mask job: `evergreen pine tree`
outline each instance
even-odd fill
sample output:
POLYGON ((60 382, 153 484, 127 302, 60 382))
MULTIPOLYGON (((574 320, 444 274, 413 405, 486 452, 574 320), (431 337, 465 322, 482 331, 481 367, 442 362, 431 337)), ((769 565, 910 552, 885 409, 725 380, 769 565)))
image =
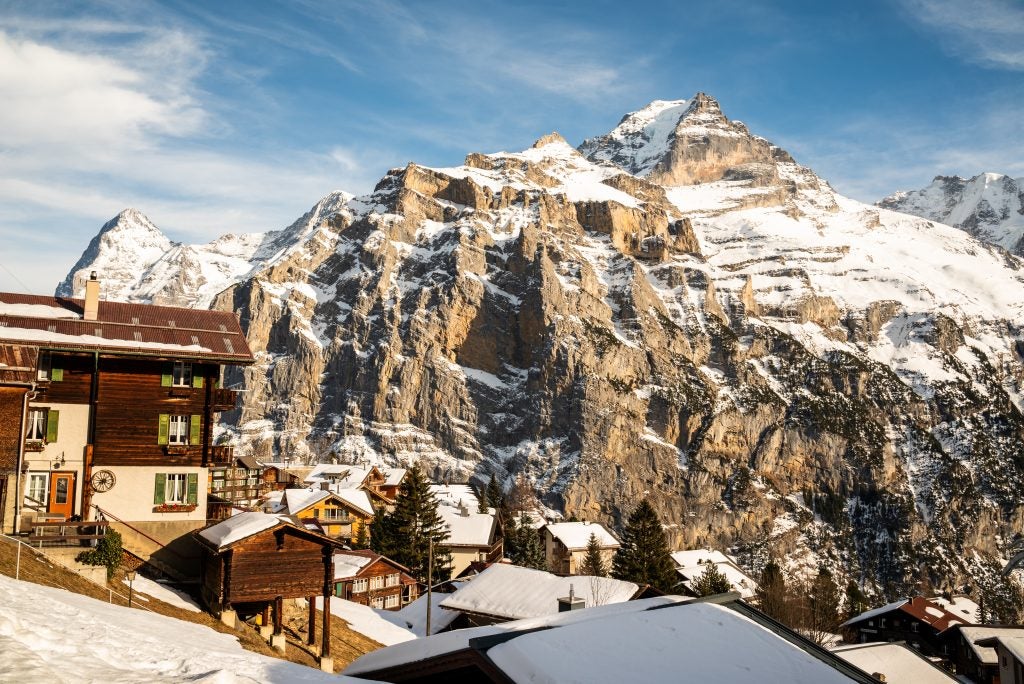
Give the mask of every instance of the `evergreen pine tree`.
POLYGON ((671 558, 664 531, 656 512, 645 498, 630 516, 622 536, 622 542, 613 559, 611 575, 615 578, 640 584, 648 584, 662 591, 669 593, 674 592, 679 580, 674 563, 671 558))
POLYGON ((384 507, 377 509, 370 525, 370 548, 375 552, 393 559, 398 545, 398 538, 390 515, 384 507))
POLYGON ((393 512, 384 516, 378 526, 385 539, 377 543, 378 528, 371 529, 371 540, 374 550, 409 568, 412 575, 422 582, 427 582, 428 558, 431 539, 433 543, 433 570, 432 579, 434 583, 448 579, 451 573, 451 554, 445 543, 449 536, 448 528, 438 513, 438 503, 418 466, 413 466, 400 486, 393 512))
POLYGON ((537 531, 532 527, 530 517, 524 512, 517 521, 513 520, 509 527, 509 532, 505 539, 505 552, 514 565, 536 569, 546 569, 546 556, 537 531))
POLYGON ((845 614, 847 620, 868 610, 867 599, 854 580, 850 580, 847 585, 845 593, 845 614))
POLYGON ((503 491, 501 486, 498 482, 495 475, 492 472, 486 491, 487 504, 497 510, 502 507, 503 499, 503 491))
POLYGON ((837 632, 840 621, 839 615, 840 599, 839 589, 830 571, 825 568, 820 568, 819 573, 810 585, 807 594, 807 622, 805 626, 809 638, 819 644, 823 644, 837 632))
POLYGON ((586 549, 586 554, 583 562, 580 568, 580 574, 601 577, 607 575, 607 569, 604 562, 599 541, 595 533, 592 532, 589 538, 586 549))
POLYGON ((705 570, 696 580, 693 584, 693 590, 699 596, 707 596, 724 593, 732 591, 732 585, 724 573, 720 571, 715 563, 709 562, 705 564, 705 570))
POLYGON ((761 574, 756 592, 757 599, 760 610, 769 616, 789 626, 790 621, 787 612, 788 603, 786 582, 781 567, 772 559, 763 569, 761 574))
POLYGON ((352 547, 356 549, 365 549, 369 548, 369 529, 370 525, 365 522, 360 522, 356 537, 352 542, 352 547))

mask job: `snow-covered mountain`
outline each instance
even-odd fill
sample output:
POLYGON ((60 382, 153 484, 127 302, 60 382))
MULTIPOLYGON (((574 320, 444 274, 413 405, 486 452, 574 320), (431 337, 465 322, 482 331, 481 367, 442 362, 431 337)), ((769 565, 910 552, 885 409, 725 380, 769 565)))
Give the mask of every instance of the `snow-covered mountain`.
POLYGON ((136 209, 126 209, 105 224, 56 291, 57 296, 82 296, 85 282, 93 270, 102 274, 104 297, 115 300, 189 306, 208 307, 215 295, 229 286, 244 279, 254 270, 268 267, 311 238, 319 225, 341 211, 352 195, 335 191, 326 196, 290 226, 280 231, 237 235, 227 234, 203 245, 189 245, 171 242, 149 219, 136 209))
POLYGON ((968 179, 956 176, 936 176, 930 185, 920 190, 896 192, 878 202, 879 206, 926 218, 963 229, 978 239, 1000 246, 1018 255, 1024 255, 1024 178, 1014 179, 1006 175, 995 173, 983 173, 968 179))
POLYGON ((787 557, 794 571, 814 574, 821 563, 893 597, 907 591, 925 566, 937 581, 981 581, 1024 519, 1023 329, 1024 273, 1020 260, 953 227, 844 198, 789 154, 725 116, 716 100, 700 93, 689 101, 659 101, 624 117, 618 127, 575 148, 553 133, 520 153, 470 154, 460 167, 431 169, 414 164, 390 171, 367 197, 338 198, 254 250, 250 270, 214 299, 213 307, 240 312, 258 363, 237 377, 248 389, 230 429, 240 447, 256 454, 424 463, 438 478, 527 477, 549 505, 580 517, 619 524, 645 495, 658 507, 678 546, 730 546, 754 573, 769 554, 787 557))

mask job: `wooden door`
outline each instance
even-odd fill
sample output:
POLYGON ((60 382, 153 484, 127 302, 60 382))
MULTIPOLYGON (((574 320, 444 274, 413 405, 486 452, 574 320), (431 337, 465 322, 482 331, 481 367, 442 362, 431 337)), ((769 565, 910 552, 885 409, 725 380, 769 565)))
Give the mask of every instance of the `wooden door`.
POLYGON ((74 511, 75 477, 75 472, 52 472, 50 476, 50 485, 47 512, 56 515, 62 515, 67 519, 71 517, 74 511))

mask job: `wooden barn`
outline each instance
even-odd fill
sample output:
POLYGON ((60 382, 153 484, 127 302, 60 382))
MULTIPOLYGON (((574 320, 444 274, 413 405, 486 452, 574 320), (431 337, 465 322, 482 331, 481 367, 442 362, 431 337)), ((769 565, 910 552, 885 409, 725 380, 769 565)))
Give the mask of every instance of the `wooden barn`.
POLYGON ((233 625, 238 615, 261 615, 264 633, 275 647, 284 650, 283 603, 286 599, 307 599, 309 607, 308 645, 315 646, 316 597, 323 596, 323 604, 320 654, 322 668, 330 672, 330 602, 334 587, 334 553, 343 547, 340 542, 299 526, 288 517, 257 512, 245 512, 193 533, 204 551, 201 568, 201 594, 207 605, 227 623, 233 625))

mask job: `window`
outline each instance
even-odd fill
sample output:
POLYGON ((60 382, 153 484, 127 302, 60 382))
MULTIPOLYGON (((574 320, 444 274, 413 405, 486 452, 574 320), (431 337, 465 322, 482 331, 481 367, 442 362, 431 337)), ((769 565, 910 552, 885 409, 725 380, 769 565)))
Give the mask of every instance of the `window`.
POLYGON ((343 521, 348 519, 348 514, 347 510, 338 508, 326 508, 324 511, 324 517, 328 520, 341 520, 343 521))
POLYGON ((173 362, 172 371, 172 386, 177 387, 190 387, 192 383, 192 367, 191 363, 181 362, 173 362))
POLYGON ((41 409, 35 408, 29 410, 28 421, 28 427, 26 435, 26 439, 30 441, 44 441, 46 434, 46 420, 47 409, 41 409))
POLYGON ((171 504, 176 505, 196 505, 198 501, 198 473, 157 473, 155 477, 154 504, 159 506, 171 504))
POLYGON ((382 609, 384 608, 384 601, 383 597, 376 597, 371 600, 371 604, 373 608, 382 609))
POLYGON ((375 576, 370 578, 370 589, 380 589, 384 587, 384 576, 375 576))
POLYGON ((200 444, 202 439, 201 423, 202 415, 177 415, 161 414, 159 418, 158 431, 158 444, 162 445, 183 446, 200 444))
POLYGON ((386 582, 386 586, 390 587, 399 585, 400 577, 398 573, 388 574, 386 582))
POLYGON ((392 594, 385 597, 384 608, 391 608, 398 607, 400 603, 400 594, 392 594))
POLYGON ((28 502, 34 506, 47 504, 48 486, 49 477, 47 473, 30 473, 29 476, 27 496, 33 501, 28 502))
POLYGON ((354 580, 352 592, 355 593, 365 593, 367 589, 368 580, 365 578, 354 580))

